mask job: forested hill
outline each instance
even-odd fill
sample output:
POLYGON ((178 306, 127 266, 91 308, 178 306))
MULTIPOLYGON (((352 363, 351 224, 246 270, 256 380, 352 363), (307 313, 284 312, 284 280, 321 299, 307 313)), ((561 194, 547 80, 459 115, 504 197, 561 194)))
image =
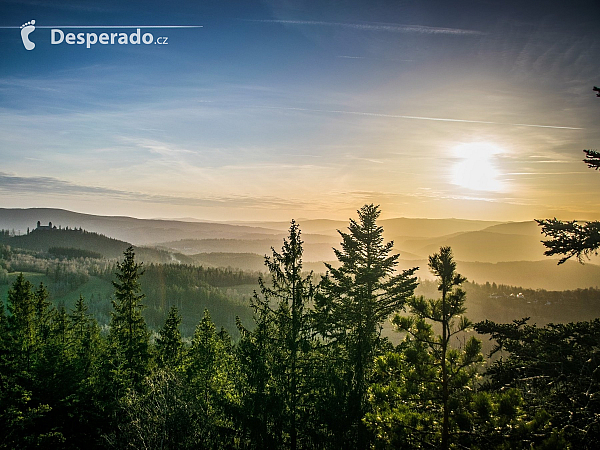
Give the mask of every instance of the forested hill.
MULTIPOLYGON (((0 233, 0 244, 16 248, 38 252, 64 253, 75 250, 94 253, 108 259, 120 258, 125 250, 133 244, 96 233, 80 229, 60 228, 51 229, 35 229, 24 235, 12 236, 6 232, 0 233)), ((161 250, 146 248, 135 248, 140 261, 170 263, 168 262, 191 263, 191 259, 183 255, 161 250)))
POLYGON ((120 257, 123 253, 130 245, 129 243, 115 239, 96 233, 83 230, 69 229, 58 229, 42 230, 34 229, 28 234, 17 236, 12 236, 4 235, 0 237, 0 242, 4 244, 12 247, 35 251, 47 252, 51 247, 74 248, 100 253, 103 257, 111 259, 120 257))

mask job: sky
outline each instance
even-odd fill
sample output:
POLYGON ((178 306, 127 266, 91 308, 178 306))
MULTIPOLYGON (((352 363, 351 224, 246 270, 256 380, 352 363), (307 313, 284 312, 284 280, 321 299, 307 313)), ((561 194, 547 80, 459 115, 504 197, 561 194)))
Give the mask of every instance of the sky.
POLYGON ((94 214, 232 221, 288 220, 306 218, 346 219, 365 203, 381 204, 382 217, 454 218, 513 221, 552 217, 586 220, 600 219, 600 173, 585 167, 583 149, 600 147, 600 100, 591 89, 600 85, 600 4, 595 1, 548 2, 503 0, 439 1, 248 0, 244 1, 0 1, 0 208, 53 207, 94 214), (86 43, 103 34, 115 33, 115 44, 86 43), (84 44, 68 44, 62 35, 82 33, 84 44), (135 44, 137 29, 152 44, 135 44), (27 51, 23 35, 36 46, 27 51), (123 32, 128 44, 117 43, 123 32))

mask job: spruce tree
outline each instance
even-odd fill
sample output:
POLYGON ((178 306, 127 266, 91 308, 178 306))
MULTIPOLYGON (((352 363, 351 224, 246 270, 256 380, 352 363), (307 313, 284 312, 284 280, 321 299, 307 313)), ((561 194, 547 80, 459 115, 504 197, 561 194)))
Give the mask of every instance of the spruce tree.
POLYGON ((8 327, 11 344, 15 359, 17 359, 20 370, 30 371, 36 342, 35 315, 35 303, 32 284, 21 273, 17 277, 8 293, 8 327))
MULTIPOLYGON (((83 297, 80 295, 68 318, 67 329, 70 363, 73 374, 73 384, 72 389, 75 394, 71 412, 75 426, 71 427, 70 441, 74 447, 80 448, 84 446, 94 445, 101 439, 100 435, 103 424, 106 420, 104 406, 98 396, 99 378, 103 376, 98 371, 104 345, 104 341, 100 334, 100 329, 97 322, 88 312, 88 307, 83 297)), ((102 380, 103 384, 107 380, 102 380)))
POLYGON ((346 404, 346 426, 359 448, 365 448, 369 443, 362 420, 366 411, 367 403, 368 374, 372 367, 373 361, 382 348, 381 330, 383 322, 393 313, 401 309, 416 287, 415 268, 397 272, 399 254, 392 254, 393 242, 384 243, 383 228, 376 223, 380 213, 378 206, 371 204, 362 207, 358 212, 359 220, 350 219, 349 233, 338 231, 342 238, 341 249, 333 249, 341 265, 338 269, 327 263, 328 273, 320 284, 321 292, 316 298, 320 329, 324 337, 337 345, 345 368, 346 404))
POLYGON ((251 429, 250 438, 258 446, 284 446, 292 449, 311 446, 307 429, 310 416, 314 414, 314 405, 309 404, 308 397, 314 388, 310 382, 313 377, 312 354, 315 342, 312 336, 312 305, 315 289, 312 280, 312 273, 302 273, 303 242, 299 225, 292 220, 289 230, 289 236, 284 240, 281 253, 272 248, 272 256, 265 256, 265 265, 269 272, 267 279, 259 278, 260 293, 255 293, 251 304, 254 309, 255 328, 251 333, 244 329, 239 350, 248 390, 250 394, 244 397, 245 409, 248 414, 246 426, 251 429))
POLYGON ((166 319, 163 328, 159 331, 159 335, 156 340, 156 357, 158 366, 163 369, 176 370, 181 366, 183 359, 184 345, 179 327, 182 319, 176 306, 172 306, 166 319))
POLYGON ((232 424, 227 411, 231 408, 231 404, 234 400, 234 381, 231 376, 233 357, 229 351, 231 343, 223 340, 221 335, 217 332, 208 310, 204 310, 204 315, 195 330, 191 346, 187 355, 186 367, 187 383, 193 398, 194 407, 199 418, 198 427, 196 432, 205 446, 209 448, 216 448, 232 445, 224 443, 229 441, 233 434, 232 424))
POLYGON ((83 383, 87 383, 91 381, 87 379, 94 376, 93 371, 97 362, 102 344, 99 327, 97 322, 88 312, 88 307, 83 297, 80 295, 75 305, 75 309, 69 314, 68 327, 67 334, 68 332, 69 349, 71 356, 73 365, 79 379, 83 383))
POLYGON ((139 279, 143 274, 143 264, 135 263, 135 254, 133 248, 129 247, 124 253, 124 260, 117 264, 116 281, 111 282, 115 289, 114 299, 112 303, 114 310, 111 314, 110 327, 110 338, 116 352, 115 357, 115 362, 124 376, 125 380, 135 386, 139 386, 143 378, 148 373, 149 359, 148 347, 149 343, 149 333, 141 311, 145 306, 141 303, 145 296, 141 291, 139 279))
POLYGON ((50 335, 51 327, 51 322, 55 313, 52 303, 49 300, 49 293, 43 283, 40 284, 34 295, 34 308, 35 312, 34 317, 34 323, 36 338, 36 343, 38 347, 47 344, 50 335))
POLYGON ((302 273, 303 242, 298 224, 292 220, 289 230, 289 236, 285 240, 280 254, 272 248, 272 257, 265 257, 265 264, 269 271, 270 279, 268 284, 260 277, 259 284, 262 297, 255 293, 254 300, 255 307, 264 310, 266 314, 275 324, 271 338, 275 358, 272 361, 272 374, 278 387, 278 394, 283 410, 283 433, 290 438, 287 444, 293 450, 299 447, 300 409, 306 410, 305 399, 308 393, 306 383, 310 370, 309 363, 310 351, 312 346, 310 313, 307 306, 314 300, 315 288, 312 282, 312 273, 302 273))

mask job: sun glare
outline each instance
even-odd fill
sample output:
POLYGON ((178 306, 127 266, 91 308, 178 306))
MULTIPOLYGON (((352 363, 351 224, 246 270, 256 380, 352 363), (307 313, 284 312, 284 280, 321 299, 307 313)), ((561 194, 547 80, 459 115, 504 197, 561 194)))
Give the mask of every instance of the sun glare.
POLYGON ((504 151, 494 144, 482 142, 460 144, 453 149, 453 155, 460 160, 452 167, 451 182, 456 185, 469 189, 477 191, 502 191, 505 187, 499 178, 501 174, 495 163, 498 155, 504 151))

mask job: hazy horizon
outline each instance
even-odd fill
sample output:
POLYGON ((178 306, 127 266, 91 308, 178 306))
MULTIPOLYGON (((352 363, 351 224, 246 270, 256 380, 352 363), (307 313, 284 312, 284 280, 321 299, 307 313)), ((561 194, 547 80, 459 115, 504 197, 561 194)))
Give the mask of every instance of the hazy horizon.
POLYGON ((597 2, 544 3, 540 2, 337 1, 309 2, 298 0, 175 2, 41 2, 0 0, 0 157, 0 208, 47 207, 100 215, 221 221, 288 221, 293 218, 347 220, 365 203, 381 204, 382 218, 450 218, 501 221, 521 221, 551 217, 585 220, 599 219, 600 177, 583 163, 583 149, 598 149, 600 101, 591 89, 600 83, 600 36, 596 22, 600 9, 597 2), (57 27, 64 33, 136 32, 168 37, 168 45, 50 44, 57 27), (26 51, 22 25, 35 47, 26 51), (181 26, 202 28, 153 28, 149 26, 181 26))

